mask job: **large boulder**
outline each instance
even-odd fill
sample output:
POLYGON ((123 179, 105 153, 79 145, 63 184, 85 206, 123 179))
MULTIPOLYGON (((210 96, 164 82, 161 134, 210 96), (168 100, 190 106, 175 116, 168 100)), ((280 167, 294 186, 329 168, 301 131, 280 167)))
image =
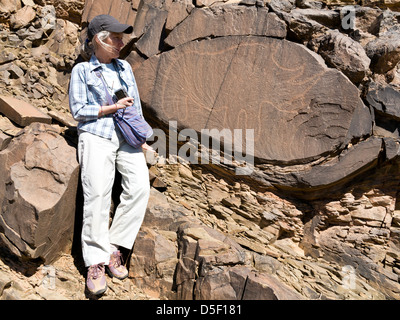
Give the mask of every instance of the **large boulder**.
POLYGON ((389 86, 383 86, 376 83, 370 83, 368 94, 366 96, 366 100, 370 106, 374 108, 375 112, 384 113, 389 118, 395 119, 396 121, 400 121, 400 92, 393 87, 389 86))
POLYGON ((30 259, 40 259, 46 263, 53 261, 63 252, 70 250, 72 243, 74 225, 76 194, 79 172, 79 167, 76 157, 76 149, 70 146, 60 134, 62 130, 57 126, 53 126, 46 124, 34 123, 24 129, 22 133, 13 139, 6 149, 0 152, 0 174, 3 178, 0 188, 1 209, 0 218, 0 241, 1 245, 17 256, 30 259))
POLYGON ((254 130, 254 156, 264 162, 271 162, 283 164, 299 164, 309 162, 344 149, 350 141, 371 133, 372 122, 369 110, 360 99, 358 90, 341 72, 327 67, 321 58, 303 46, 289 41, 266 37, 240 36, 232 36, 200 41, 189 42, 147 60, 135 71, 144 104, 153 111, 157 118, 166 123, 177 120, 178 127, 192 128, 199 132, 203 129, 254 130))

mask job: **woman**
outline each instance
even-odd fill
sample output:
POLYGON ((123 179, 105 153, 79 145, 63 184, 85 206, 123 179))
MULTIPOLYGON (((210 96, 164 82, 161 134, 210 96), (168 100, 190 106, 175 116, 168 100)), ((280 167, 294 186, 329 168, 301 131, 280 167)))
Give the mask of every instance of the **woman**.
POLYGON ((105 275, 105 269, 112 276, 122 279, 127 278, 128 272, 122 263, 119 247, 131 249, 143 220, 148 201, 150 189, 147 166, 142 149, 136 149, 127 144, 114 124, 113 113, 122 108, 136 108, 139 114, 142 114, 140 100, 134 76, 130 65, 125 61, 117 59, 124 44, 122 39, 124 33, 132 33, 132 26, 121 24, 114 18, 108 15, 95 16, 88 26, 88 39, 84 47, 94 49, 89 61, 78 64, 72 69, 69 93, 71 114, 78 123, 78 152, 84 197, 84 206, 82 236, 82 249, 85 265, 88 269, 86 284, 89 291, 94 294, 104 293, 107 287, 105 275), (121 173, 123 190, 120 203, 116 210, 111 226, 109 228, 109 214, 111 202, 111 196, 115 173, 115 167, 121 173), (127 93, 127 97, 118 100, 114 93, 121 88, 127 93))

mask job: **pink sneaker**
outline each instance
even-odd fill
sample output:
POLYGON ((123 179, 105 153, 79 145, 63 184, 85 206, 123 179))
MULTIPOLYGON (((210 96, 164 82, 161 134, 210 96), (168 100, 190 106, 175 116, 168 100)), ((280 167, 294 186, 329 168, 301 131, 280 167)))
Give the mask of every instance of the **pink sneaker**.
POLYGON ((87 279, 86 284, 88 289, 91 293, 95 295, 99 295, 105 292, 107 288, 107 286, 105 274, 105 268, 104 263, 100 263, 100 264, 93 265, 88 268, 87 279))
POLYGON ((128 275, 128 271, 126 267, 122 264, 122 258, 121 254, 119 250, 118 250, 114 252, 113 252, 110 257, 110 261, 107 269, 110 276, 121 280, 125 279, 128 275))

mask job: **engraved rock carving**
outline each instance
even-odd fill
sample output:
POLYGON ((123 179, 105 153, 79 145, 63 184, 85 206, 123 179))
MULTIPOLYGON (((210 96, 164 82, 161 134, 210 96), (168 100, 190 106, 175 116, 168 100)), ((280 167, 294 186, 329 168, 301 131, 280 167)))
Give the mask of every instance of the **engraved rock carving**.
POLYGON ((327 67, 321 58, 301 45, 275 38, 248 36, 231 36, 187 43, 147 61, 137 71, 138 77, 147 72, 146 78, 153 86, 145 86, 143 96, 150 100, 144 101, 163 121, 178 120, 178 126, 192 128, 200 132, 202 128, 231 129, 255 129, 254 156, 262 161, 289 164, 305 163, 330 153, 335 153, 342 149, 354 138, 359 138, 371 132, 371 122, 369 110, 360 99, 358 89, 339 71, 327 67), (150 71, 157 72, 154 76, 148 75, 150 71))

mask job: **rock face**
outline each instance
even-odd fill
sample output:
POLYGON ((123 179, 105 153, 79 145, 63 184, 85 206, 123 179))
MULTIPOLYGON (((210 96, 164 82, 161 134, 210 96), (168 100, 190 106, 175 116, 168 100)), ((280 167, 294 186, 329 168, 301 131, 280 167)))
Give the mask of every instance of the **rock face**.
POLYGON ((196 39, 203 39, 209 37, 218 37, 236 35, 253 35, 283 38, 286 36, 286 25, 273 13, 269 13, 266 8, 235 6, 228 6, 225 8, 197 8, 192 11, 189 16, 173 29, 164 42, 173 48, 196 39))
POLYGON ((135 244, 131 260, 130 276, 138 287, 148 294, 160 298, 187 300, 212 300, 216 299, 237 300, 245 299, 254 300, 285 300, 302 299, 301 295, 282 283, 274 276, 269 273, 261 272, 252 266, 251 259, 248 252, 235 241, 218 231, 206 226, 187 214, 188 210, 179 205, 169 203, 166 197, 153 189, 150 199, 150 204, 142 229, 135 244))
POLYGON ((0 234, 2 246, 6 246, 11 252, 20 257, 34 259, 39 258, 47 263, 51 262, 63 252, 70 250, 72 243, 74 223, 76 191, 78 180, 79 169, 76 159, 75 149, 69 146, 60 135, 60 130, 49 125, 35 123, 26 128, 21 134, 12 141, 6 149, 0 152, 0 173, 4 180, 0 185, 0 194, 2 211, 0 215, 0 234))
POLYGON ((68 73, 77 58, 76 50, 79 46, 78 23, 81 19, 83 5, 83 1, 30 1, 24 4, 19 0, 14 1, 3 1, 1 7, 1 22, 8 26, 0 29, 0 43, 2 47, 0 73, 2 80, 0 87, 0 94, 7 97, 12 96, 34 106, 46 115, 67 126, 76 126, 69 113, 67 92, 69 77, 68 73))
MULTIPOLYGON (((352 294, 372 298, 398 295, 397 256, 396 224, 394 200, 396 196, 377 175, 397 171, 398 144, 395 85, 397 58, 395 42, 389 45, 389 51, 381 50, 398 24, 394 15, 363 7, 354 8, 357 30, 344 30, 341 12, 326 9, 322 2, 270 1, 266 8, 259 6, 196 4, 196 8, 188 7, 180 23, 161 30, 160 26, 174 16, 169 5, 144 1, 145 12, 137 11, 149 25, 148 32, 139 32, 137 44, 127 58, 134 67, 143 102, 150 118, 165 125, 170 121, 177 121, 178 128, 205 129, 255 129, 254 154, 256 158, 254 172, 245 181, 261 193, 249 197, 229 188, 197 187, 195 193, 184 188, 204 185, 189 173, 165 178, 168 196, 195 212, 203 222, 230 236, 233 242, 195 222, 177 222, 165 230, 161 225, 161 234, 170 240, 168 265, 178 259, 175 282, 169 277, 172 271, 169 267, 155 275, 148 270, 160 270, 154 260, 146 272, 132 273, 133 280, 144 288, 147 284, 169 279, 161 291, 161 296, 176 284, 176 296, 181 299, 235 299, 249 296, 274 299, 293 296, 292 288, 307 298, 336 298, 350 293, 342 282, 357 274, 370 280, 370 285, 360 285, 361 278, 354 279, 352 294), (298 288, 291 283, 286 294, 280 295, 268 277, 284 279, 292 267, 303 272, 298 288), (270 197, 261 187, 300 199, 306 199, 305 203, 292 201, 296 209, 271 205, 270 197), (326 284, 325 288, 312 286, 304 270, 315 269, 326 284), (339 263, 336 269, 340 279, 329 277, 324 262, 339 263), (278 248, 296 256, 296 262, 277 253, 278 248), (248 250, 261 255, 252 256, 258 268, 248 262, 248 250), (392 263, 390 268, 383 267, 384 255, 392 263), (303 254, 319 262, 303 261, 303 254), (334 286, 337 296, 330 296, 334 286), (260 281, 252 290, 255 278, 260 281), (274 264, 281 260, 288 264, 274 264)), ((142 235, 155 251, 158 246, 165 247, 164 240, 157 244, 157 235, 148 231, 150 224, 142 235)), ((230 167, 221 165, 216 172, 228 179, 231 188, 237 178, 229 175, 230 167)), ((133 256, 137 265, 146 259, 142 253, 136 258, 136 246, 133 256)), ((328 2, 339 5, 353 3, 328 2)))
POLYGON ((353 139, 370 134, 372 126, 369 110, 364 105, 359 97, 357 89, 338 71, 327 68, 321 58, 317 56, 302 46, 291 42, 265 37, 236 37, 232 36, 207 40, 190 42, 158 56, 156 66, 150 60, 151 68, 141 67, 136 72, 140 80, 143 73, 155 80, 153 86, 141 87, 144 95, 149 100, 143 100, 160 119, 166 122, 178 119, 178 126, 192 128, 199 132, 203 129, 231 130, 238 129, 255 129, 254 156, 263 161, 296 164, 312 161, 328 153, 332 153, 342 149, 353 139), (147 73, 152 70, 158 70, 153 78, 147 73))
MULTIPOLYGON (((399 1, 343 1, 213 1, 103 0, 99 1, 3 0, 0 9, 0 42, 4 50, 0 54, 0 95, 21 100, 21 108, 13 101, 0 105, 0 173, 4 178, 0 188, 0 299, 84 299, 84 272, 75 269, 80 260, 80 249, 71 250, 72 238, 79 244, 79 226, 81 195, 77 189, 79 169, 76 160, 76 124, 69 115, 67 93, 69 73, 78 58, 79 41, 84 41, 87 24, 96 14, 107 13, 134 26, 134 35, 125 37, 126 45, 121 56, 131 63, 138 83, 145 114, 155 129, 168 129, 170 122, 176 122, 182 143, 188 140, 183 129, 194 129, 197 134, 204 130, 254 130, 254 138, 238 144, 243 151, 254 142, 252 171, 240 176, 235 174, 240 163, 186 163, 169 148, 169 154, 147 154, 152 191, 144 222, 129 258, 129 280, 108 279, 110 289, 101 299, 280 299, 400 299, 400 271, 399 158, 400 152, 399 113, 400 67, 398 38, 399 14, 393 10, 399 7, 399 1), (43 119, 25 117, 31 107, 45 115, 43 119), (43 277, 56 285, 49 290, 43 277), (39 262, 46 264, 29 275, 39 262), (11 260, 13 256, 21 257, 17 264, 11 260), (74 218, 77 232, 73 236, 74 218)), ((227 156, 218 150, 206 150, 216 158, 227 156)), ((165 139, 173 140, 175 132, 164 130, 165 139)), ((116 183, 114 201, 118 201, 118 187, 116 183)))
POLYGON ((151 296, 173 299, 242 299, 249 297, 256 299, 381 299, 399 298, 398 270, 398 228, 395 186, 398 180, 398 167, 387 166, 376 171, 371 169, 367 175, 354 181, 354 185, 343 189, 327 197, 305 202, 280 196, 269 192, 254 192, 245 183, 232 185, 198 169, 191 169, 182 164, 168 165, 159 164, 151 171, 166 184, 164 195, 153 189, 143 228, 133 250, 130 275, 137 286, 151 296), (145 251, 152 259, 146 260, 145 251))
MULTIPOLYGON (((224 130, 254 130, 253 150, 250 156, 255 158, 255 167, 251 179, 257 180, 260 186, 290 189, 300 197, 299 189, 314 190, 334 185, 344 185, 356 172, 360 173, 375 163, 381 152, 382 141, 374 139, 352 150, 353 144, 372 135, 373 117, 361 98, 359 90, 351 83, 358 84, 370 73, 369 66, 371 61, 361 44, 339 31, 329 31, 327 27, 340 26, 340 18, 335 12, 321 9, 282 9, 271 4, 272 13, 264 8, 235 5, 196 8, 164 38, 161 32, 157 39, 141 37, 136 51, 149 57, 143 62, 134 51, 127 58, 135 69, 143 103, 147 107, 149 116, 166 125, 170 121, 176 121, 179 128, 190 128, 199 132, 205 129, 216 130, 220 133, 224 130), (309 37, 309 46, 314 52, 301 45, 285 40, 287 29, 301 39, 309 37), (164 45, 159 45, 157 50, 149 54, 140 49, 144 43, 164 43, 169 50, 163 52, 164 45)), ((245 150, 246 143, 243 138, 241 145, 234 145, 236 149, 245 150)), ((167 5, 153 10, 169 10, 167 5)))

